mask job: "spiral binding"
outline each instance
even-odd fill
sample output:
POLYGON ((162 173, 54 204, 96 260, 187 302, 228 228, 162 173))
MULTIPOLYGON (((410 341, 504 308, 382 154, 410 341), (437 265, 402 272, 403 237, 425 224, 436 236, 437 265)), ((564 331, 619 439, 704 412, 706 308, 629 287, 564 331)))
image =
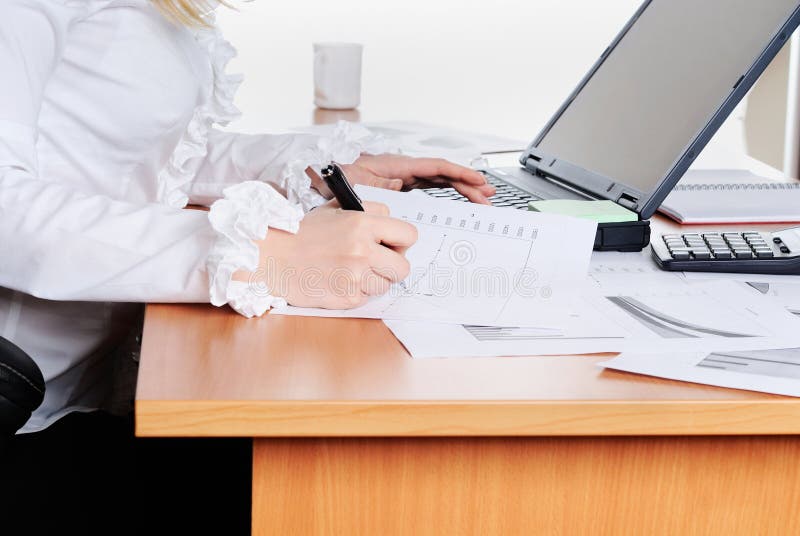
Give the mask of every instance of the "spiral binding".
POLYGON ((800 183, 786 183, 776 182, 774 183, 748 183, 740 184, 734 183, 712 184, 694 184, 678 185, 673 189, 676 191, 721 191, 744 190, 748 191, 757 190, 795 190, 800 189, 800 183))

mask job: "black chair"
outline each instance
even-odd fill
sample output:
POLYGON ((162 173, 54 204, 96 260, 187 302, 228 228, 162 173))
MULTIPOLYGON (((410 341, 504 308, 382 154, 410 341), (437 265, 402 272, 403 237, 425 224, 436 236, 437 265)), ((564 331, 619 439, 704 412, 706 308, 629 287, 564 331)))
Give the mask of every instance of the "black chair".
POLYGON ((6 443, 28 420, 33 412, 43 401, 45 390, 45 384, 41 370, 27 353, 6 339, 0 336, 0 451, 6 443))

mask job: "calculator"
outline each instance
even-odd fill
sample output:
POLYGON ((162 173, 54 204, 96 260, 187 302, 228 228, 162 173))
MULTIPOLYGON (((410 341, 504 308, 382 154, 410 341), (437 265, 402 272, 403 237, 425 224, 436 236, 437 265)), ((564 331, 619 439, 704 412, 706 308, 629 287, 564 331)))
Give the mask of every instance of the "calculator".
POLYGON ((800 275, 800 226, 774 232, 740 231, 677 234, 673 233, 664 234, 651 242, 652 255, 659 266, 664 270, 677 271, 693 271, 766 274, 800 275))

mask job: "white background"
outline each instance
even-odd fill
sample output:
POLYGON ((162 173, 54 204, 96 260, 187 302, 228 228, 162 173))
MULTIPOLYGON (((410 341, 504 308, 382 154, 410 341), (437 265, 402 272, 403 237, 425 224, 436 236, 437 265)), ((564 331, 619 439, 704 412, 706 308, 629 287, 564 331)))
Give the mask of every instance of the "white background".
MULTIPOLYGON (((239 57, 232 62, 228 71, 245 73, 246 79, 235 100, 245 115, 229 128, 246 132, 276 132, 314 122, 312 68, 312 41, 354 41, 365 44, 362 98, 359 114, 347 119, 365 121, 414 120, 530 141, 534 137, 638 7, 640 0, 405 0, 396 3, 379 0, 257 0, 248 3, 236 2, 239 11, 218 8, 218 20, 227 38, 239 49, 239 57)), ((699 167, 746 167, 741 107, 735 113, 698 160, 699 167)))
POLYGON ((361 120, 369 121, 412 119, 528 140, 533 137, 557 108, 640 4, 639 0, 616 0, 601 2, 586 0, 405 0, 396 3, 377 0, 259 0, 249 3, 237 3, 239 13, 220 8, 217 16, 227 38, 239 49, 239 58, 231 63, 230 72, 244 72, 247 78, 236 100, 245 115, 235 126, 240 130, 263 131, 310 123, 312 119, 312 41, 351 41, 365 44, 361 120))

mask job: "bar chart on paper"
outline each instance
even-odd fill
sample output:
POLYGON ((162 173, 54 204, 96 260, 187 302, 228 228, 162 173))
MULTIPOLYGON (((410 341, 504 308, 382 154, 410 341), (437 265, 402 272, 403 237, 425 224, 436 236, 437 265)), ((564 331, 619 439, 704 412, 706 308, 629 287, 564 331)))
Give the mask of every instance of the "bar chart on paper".
POLYGON ((800 381, 800 348, 792 348, 742 352, 717 352, 710 354, 698 362, 696 366, 724 370, 733 372, 795 379, 800 381))
POLYGON ((800 348, 795 347, 782 348, 757 350, 672 353, 658 353, 636 352, 625 353, 599 365, 617 370, 683 381, 800 397, 800 348))

